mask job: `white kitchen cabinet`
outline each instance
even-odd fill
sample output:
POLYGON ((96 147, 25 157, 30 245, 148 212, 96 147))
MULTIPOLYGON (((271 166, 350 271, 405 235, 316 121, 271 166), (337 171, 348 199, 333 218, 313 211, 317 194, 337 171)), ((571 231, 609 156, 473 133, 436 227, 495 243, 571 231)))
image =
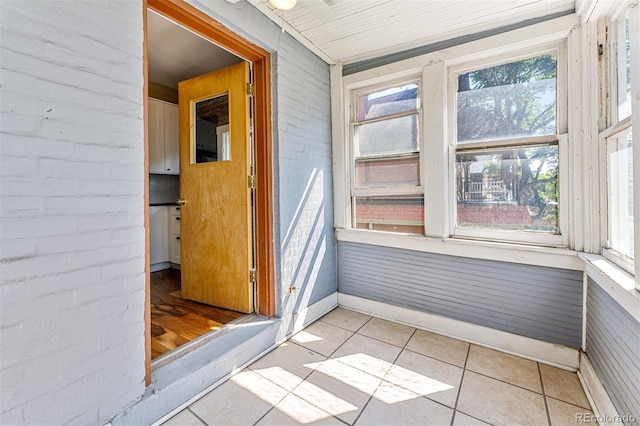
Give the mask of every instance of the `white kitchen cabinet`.
POLYGON ((151 98, 148 98, 148 104, 149 118, 148 122, 149 152, 149 172, 159 174, 179 174, 179 114, 177 105, 151 98))
POLYGON ((150 264, 153 265, 169 262, 169 231, 167 227, 169 212, 169 207, 165 206, 149 206, 149 225, 150 247, 150 264))
POLYGON ((169 237, 169 259, 171 263, 176 264, 180 264, 181 260, 180 235, 180 206, 170 206, 169 209, 169 225, 168 229, 169 237))

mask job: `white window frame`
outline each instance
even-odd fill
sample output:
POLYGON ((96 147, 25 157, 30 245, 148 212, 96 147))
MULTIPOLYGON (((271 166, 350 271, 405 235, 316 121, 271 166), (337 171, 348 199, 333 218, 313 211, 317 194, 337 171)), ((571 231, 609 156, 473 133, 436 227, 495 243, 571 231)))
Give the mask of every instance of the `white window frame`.
MULTIPOLYGON (((610 246, 611 221, 609 199, 609 172, 608 157, 610 138, 615 138, 619 136, 631 127, 634 131, 633 135, 634 205, 634 248, 636 259, 640 246, 640 216, 639 212, 640 192, 639 187, 640 159, 640 78, 637 71, 640 70, 640 6, 631 2, 619 2, 617 7, 604 22, 610 35, 606 48, 609 56, 609 65, 600 77, 600 83, 609 103, 601 106, 606 110, 605 122, 608 127, 599 134, 601 160, 605 167, 602 177, 602 196, 603 210, 606 214, 602 229, 602 245, 601 254, 609 261, 631 275, 640 276, 640 262, 629 259, 610 246), (618 99, 621 84, 618 78, 618 72, 623 63, 618 54, 620 52, 619 45, 623 39, 623 34, 620 30, 622 21, 629 10, 629 16, 631 47, 631 66, 636 72, 632 72, 631 109, 631 115, 621 120, 619 116, 618 99)), ((636 280, 636 289, 640 290, 640 280, 636 280)))
MULTIPOLYGON (((529 241, 507 241, 454 237, 450 236, 450 171, 448 73, 450 67, 504 54, 511 56, 520 51, 536 51, 547 45, 566 44, 571 47, 567 64, 572 73, 579 71, 581 53, 579 46, 581 35, 578 16, 573 14, 459 45, 347 75, 343 75, 341 62, 331 65, 333 179, 334 199, 334 223, 338 241, 360 243, 426 252, 543 266, 552 264, 556 267, 583 271, 584 265, 573 246, 581 232, 579 217, 582 213, 582 194, 573 190, 583 181, 581 167, 562 167, 571 179, 565 179, 570 197, 568 208, 572 219, 569 225, 568 245, 559 247, 554 244, 542 244, 529 241), (386 86, 395 81, 410 80, 421 75, 423 122, 422 130, 420 175, 425 197, 425 235, 411 235, 380 231, 353 229, 352 221, 350 181, 351 177, 350 129, 351 91, 380 84, 386 86)), ((580 121, 574 105, 571 110, 572 134, 568 151, 573 165, 577 154, 574 142, 580 138, 580 121)), ((574 80, 570 87, 573 99, 581 99, 582 90, 579 83, 574 80)), ((567 226, 566 219, 560 226, 567 226)))
POLYGON ((567 54, 566 41, 562 41, 508 52, 485 59, 459 64, 448 69, 448 95, 449 157, 449 165, 450 235, 455 238, 467 238, 561 247, 568 246, 568 208, 569 200, 567 190, 569 174, 568 152, 567 71, 567 54), (559 234, 554 234, 529 231, 513 231, 457 227, 456 177, 455 172, 457 151, 490 149, 495 148, 534 145, 542 143, 557 143, 559 160, 558 185, 558 220, 559 234), (548 136, 493 140, 489 141, 457 143, 457 91, 458 75, 468 72, 549 54, 553 55, 556 60, 556 134, 548 136))
MULTIPOLYGON (((424 123, 422 103, 423 96, 421 78, 418 74, 408 77, 379 83, 354 89, 349 92, 350 102, 349 131, 349 189, 350 196, 349 203, 351 212, 350 219, 350 227, 355 229, 357 220, 356 205, 356 198, 359 197, 405 195, 413 195, 424 196, 424 192, 422 168, 422 158, 424 146, 424 123), (358 126, 368 123, 390 119, 409 116, 417 115, 418 130, 417 135, 417 153, 420 170, 418 185, 400 185, 380 186, 365 188, 357 188, 355 183, 356 175, 356 161, 358 157, 356 151, 356 138, 355 133, 358 126), (357 121, 357 97, 396 87, 415 84, 418 90, 417 106, 415 110, 410 110, 395 114, 387 115, 363 121, 357 121)), ((407 154, 390 155, 385 158, 402 158, 407 154)), ((389 231, 380 231, 372 230, 372 232, 391 232, 389 231)))

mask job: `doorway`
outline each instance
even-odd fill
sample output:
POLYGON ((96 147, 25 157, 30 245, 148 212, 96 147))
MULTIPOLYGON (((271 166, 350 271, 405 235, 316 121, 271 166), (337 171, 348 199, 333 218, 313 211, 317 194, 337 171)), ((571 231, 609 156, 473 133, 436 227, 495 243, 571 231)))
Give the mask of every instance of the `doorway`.
MULTIPOLYGON (((146 313, 147 379, 149 384, 151 359, 161 356, 161 351, 178 346, 231 322, 254 310, 261 315, 271 317, 275 312, 274 300, 271 192, 270 104, 269 87, 270 58, 268 52, 243 40, 198 10, 188 5, 168 0, 149 0, 147 4, 145 49, 147 68, 145 81, 149 98, 147 109, 148 131, 149 185, 147 197, 149 212, 147 227, 150 238, 146 313), (154 153, 159 150, 153 145, 161 128, 165 133, 180 132, 188 126, 198 133, 197 126, 182 123, 185 118, 193 116, 188 109, 179 108, 177 85, 178 81, 198 80, 199 76, 218 70, 239 67, 249 70, 250 65, 254 82, 254 93, 245 120, 253 119, 253 158, 247 152, 247 170, 240 172, 247 192, 247 177, 254 174, 255 190, 248 198, 248 216, 256 218, 253 224, 247 223, 247 228, 255 230, 255 239, 249 234, 245 239, 246 265, 242 285, 251 286, 243 297, 243 305, 229 305, 217 298, 204 298, 191 288, 183 288, 183 278, 202 287, 205 278, 216 269, 224 269, 228 279, 230 259, 215 253, 210 245, 197 243, 209 241, 224 229, 225 219, 221 220, 222 228, 214 226, 208 234, 198 235, 204 223, 195 223, 195 218, 201 219, 225 204, 225 196, 194 214, 199 203, 184 197, 185 188, 202 190, 208 184, 213 193, 221 193, 211 186, 212 181, 225 181, 225 176, 193 175, 186 179, 189 165, 196 165, 198 170, 219 171, 231 163, 229 155, 234 156, 234 141, 227 138, 240 130, 229 130, 224 118, 209 112, 200 128, 200 134, 210 134, 216 142, 210 146, 196 147, 189 151, 192 138, 179 135, 178 150, 165 134, 162 163, 154 153), (154 250, 159 234, 154 223, 160 208, 165 207, 168 225, 167 248, 167 261, 154 250), (161 124, 155 121, 159 102, 166 121, 161 124), (178 181, 178 198, 185 199, 186 205, 175 205, 171 195, 175 195, 178 181), (183 235, 188 226, 187 221, 191 222, 190 237, 183 235), (178 168, 172 156, 179 152, 178 168), (175 125, 170 124, 173 116, 179 118, 175 125), (193 274, 195 264, 201 274, 193 274), (220 262, 212 267, 214 257, 220 262), (255 289, 249 279, 255 279, 255 289), (249 272, 253 264, 256 271, 249 272)), ((219 93, 214 96, 203 95, 201 100, 220 98, 219 93)), ((238 210, 225 216, 238 216, 238 210)), ((234 230, 239 225, 228 222, 234 230)), ((215 222, 209 216, 204 222, 215 222)), ((201 107, 214 107, 204 102, 201 107)), ((230 237, 222 237, 224 243, 230 237)))

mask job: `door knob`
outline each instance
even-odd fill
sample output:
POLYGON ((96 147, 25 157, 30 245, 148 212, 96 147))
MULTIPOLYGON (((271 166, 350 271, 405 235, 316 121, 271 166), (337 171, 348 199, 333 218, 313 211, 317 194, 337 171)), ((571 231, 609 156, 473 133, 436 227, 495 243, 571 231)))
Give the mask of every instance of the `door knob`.
POLYGON ((184 206, 186 204, 186 200, 184 199, 178 199, 176 202, 176 204, 180 206, 184 206))

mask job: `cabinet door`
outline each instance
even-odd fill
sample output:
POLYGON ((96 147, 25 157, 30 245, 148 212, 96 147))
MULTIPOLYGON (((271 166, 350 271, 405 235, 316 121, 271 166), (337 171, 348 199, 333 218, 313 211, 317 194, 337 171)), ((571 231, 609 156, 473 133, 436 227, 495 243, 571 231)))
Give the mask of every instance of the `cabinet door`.
POLYGON ((149 221, 150 251, 150 265, 169 261, 168 242, 168 206, 160 206, 156 207, 152 206, 149 209, 149 221))
POLYGON ((164 103, 148 98, 148 129, 149 151, 149 173, 166 173, 165 168, 164 136, 165 132, 164 125, 164 103))
POLYGON ((163 173, 174 174, 179 174, 179 112, 178 105, 164 104, 164 137, 165 147, 164 145, 165 167, 166 171, 163 173))

